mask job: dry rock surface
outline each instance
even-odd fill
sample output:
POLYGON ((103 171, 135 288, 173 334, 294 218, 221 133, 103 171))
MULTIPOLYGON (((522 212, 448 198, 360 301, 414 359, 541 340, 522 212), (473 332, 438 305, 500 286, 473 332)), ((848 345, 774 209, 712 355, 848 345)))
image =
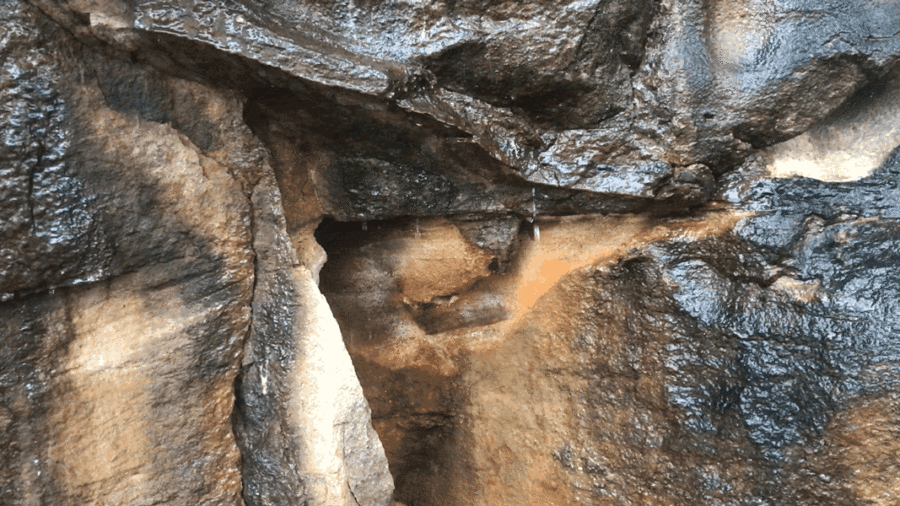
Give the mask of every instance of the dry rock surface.
POLYGON ((900 1, 563 0, 541 1, 200 0, 10 0, 0 10, 0 505, 478 506, 529 505, 894 505, 900 503, 900 80, 900 1))

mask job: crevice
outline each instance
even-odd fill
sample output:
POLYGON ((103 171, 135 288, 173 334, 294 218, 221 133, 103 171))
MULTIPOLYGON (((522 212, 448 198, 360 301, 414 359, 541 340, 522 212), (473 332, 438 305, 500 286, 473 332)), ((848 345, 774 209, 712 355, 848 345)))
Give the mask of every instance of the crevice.
MULTIPOLYGON (((796 478, 821 456, 801 452, 831 452, 826 447, 804 448, 780 463, 749 444, 745 392, 758 388, 757 413, 768 417, 778 402, 771 382, 797 381, 806 390, 792 390, 801 412, 782 426, 818 426, 817 411, 832 416, 831 398, 808 386, 833 372, 820 367, 828 353, 839 360, 845 346, 870 362, 883 350, 858 348, 856 342, 881 340, 890 343, 890 335, 870 333, 880 322, 811 303, 792 302, 785 293, 801 283, 797 274, 842 269, 837 282, 875 287, 891 266, 890 242, 895 226, 860 238, 825 236, 807 248, 823 258, 800 272, 800 244, 812 230, 812 214, 802 223, 775 220, 759 230, 802 228, 793 238, 760 242, 738 235, 738 206, 756 206, 756 202, 710 202, 710 193, 727 168, 699 169, 689 156, 734 160, 747 154, 743 144, 716 133, 716 128, 747 112, 746 136, 760 147, 777 139, 780 126, 769 125, 797 113, 793 108, 760 115, 720 99, 708 88, 683 102, 697 110, 686 120, 711 120, 664 141, 672 119, 649 109, 643 119, 608 127, 610 134, 578 137, 558 156, 572 167, 596 144, 613 144, 601 154, 615 160, 665 160, 672 169, 628 196, 533 183, 522 178, 515 165, 537 164, 557 139, 550 129, 596 127, 603 117, 636 107, 636 75, 647 62, 646 50, 671 22, 693 24, 697 19, 660 19, 659 1, 601 2, 575 16, 589 21, 575 44, 573 61, 549 63, 550 51, 531 61, 520 44, 531 37, 524 29, 499 43, 508 33, 468 39, 437 54, 435 65, 447 67, 441 77, 448 86, 516 109, 515 114, 478 103, 469 117, 461 117, 466 98, 448 98, 428 72, 362 57, 340 48, 341 43, 290 33, 286 22, 272 29, 274 43, 233 39, 249 55, 308 49, 322 56, 319 68, 341 74, 333 88, 312 82, 322 75, 300 78, 249 57, 227 52, 185 35, 123 30, 121 48, 106 40, 98 53, 64 56, 90 65, 105 107, 148 120, 144 110, 130 111, 111 81, 133 85, 104 59, 131 50, 134 63, 170 76, 197 81, 245 97, 243 117, 227 119, 243 129, 242 120, 269 155, 262 174, 238 172, 248 158, 232 166, 217 158, 237 183, 228 181, 241 208, 223 235, 239 229, 240 239, 218 236, 225 245, 240 242, 240 271, 232 271, 232 251, 203 250, 204 260, 188 274, 140 286, 140 291, 179 287, 219 273, 254 277, 191 288, 191 302, 214 304, 237 297, 250 308, 227 322, 213 311, 209 329, 211 348, 221 351, 219 338, 227 327, 228 353, 191 356, 191 389, 222 370, 233 375, 231 413, 216 411, 216 433, 226 432, 229 419, 241 460, 241 494, 249 506, 303 503, 307 461, 296 445, 315 444, 295 426, 297 396, 326 397, 309 391, 294 392, 291 381, 306 382, 305 371, 335 363, 332 358, 300 366, 304 349, 297 344, 327 317, 329 345, 342 337, 372 412, 370 417, 386 448, 399 499, 413 506, 425 504, 463 504, 467 501, 522 503, 545 500, 589 503, 611 498, 688 504, 710 499, 706 468, 722 471, 723 500, 780 500, 810 482, 796 478), (754 373, 741 364, 740 345, 783 341, 811 348, 810 357, 775 357, 796 365, 808 361, 819 369, 754 373), (700 300, 724 330, 718 331, 676 300, 665 279, 673 267, 699 260, 704 264, 682 274, 693 286, 682 298, 700 300), (669 387, 696 389, 696 411, 714 418, 713 430, 695 432, 666 391, 669 387), (336 61, 357 65, 356 70, 386 72, 388 87, 377 94, 339 88, 355 86, 344 68, 327 68, 336 61), (814 320, 782 330, 780 318, 796 315, 857 324, 820 330, 814 320), (745 339, 734 329, 759 316, 762 333, 745 339), (691 370, 677 371, 666 362, 683 345, 691 370), (322 258, 319 248, 329 256, 317 291, 304 267, 315 273, 322 258), (659 470, 688 462, 698 468, 659 474, 659 470), (633 131, 640 120, 660 127, 653 133, 633 131), (324 295, 341 328, 338 332, 320 301, 324 295), (844 240, 867 249, 863 253, 843 252, 844 240), (249 220, 244 216, 238 183, 249 207, 249 220), (410 113, 413 101, 431 105, 410 113), (603 96, 602 86, 622 90, 603 96), (249 247, 244 241, 244 223, 249 229, 249 247), (767 490, 785 484, 788 492, 767 490), (545 128, 546 146, 536 125, 545 128), (616 147, 634 143, 630 152, 616 147)), ((871 183, 879 192, 852 196, 821 184, 801 197, 798 189, 814 187, 807 180, 794 187, 771 185, 759 201, 781 212, 822 212, 819 228, 870 212, 877 221, 896 210, 883 203, 896 196, 883 188, 897 181, 889 175, 871 183), (835 190, 827 202, 813 196, 835 190)), ((852 83, 867 83, 837 107, 825 121, 863 109, 896 81, 898 68, 881 69, 872 57, 843 55, 825 63, 832 68, 822 83, 810 79, 810 87, 827 86, 852 70, 852 83)), ((53 149, 27 152, 35 161, 27 170, 27 210, 32 236, 52 232, 53 149)), ((31 1, 77 40, 103 38, 87 19, 45 0, 31 1)), ((154 427, 151 448, 162 462, 150 470, 159 475, 179 448, 166 447, 167 428, 180 426, 167 412, 146 418, 154 427)), ((11 324, 10 357, 35 348, 52 330, 28 333, 11 324)), ((122 255, 153 254, 110 275, 115 279, 153 261, 162 271, 165 252, 140 243, 122 255)), ((355 419, 334 421, 324 432, 341 425, 344 444, 367 417, 353 379, 355 419)), ((197 252, 210 243, 180 228, 177 234, 153 236, 154 243, 185 242, 197 252)), ((53 309, 41 294, 0 294, 0 304, 14 297, 33 297, 36 328, 53 309)), ((193 153, 214 152, 180 125, 173 124, 193 153)), ((368 502, 355 476, 344 483, 354 504, 368 502)), ((303 406, 310 419, 333 407, 327 397, 303 406)), ((159 360, 190 355, 193 342, 177 343, 159 360)), ((474 11, 503 4, 497 12, 514 12, 515 2, 470 2, 474 11)), ((683 54, 659 54, 660 65, 684 68, 683 54)), ((590 167, 582 174, 571 174, 572 186, 582 183, 607 166, 590 167)), ((173 391, 157 391, 153 398, 153 409, 172 403, 173 391)), ((148 501, 173 502, 182 498, 174 486, 148 501)), ((564 168, 555 173, 548 163, 546 181, 565 185, 564 168)), ((866 291, 837 288, 835 297, 869 297, 866 291)), ((647 83, 672 76, 647 68, 647 83)), ((95 426, 107 430, 119 418, 110 415, 95 426)), ((435 11, 423 24, 452 20, 435 11)), ((21 441, 40 434, 21 424, 21 441)), ((156 224, 143 224, 127 231, 131 238, 156 224)), ((271 20, 262 14, 250 24, 260 28, 271 20)), ((702 15, 707 4, 680 7, 702 15)), ((607 167, 617 175, 629 173, 623 164, 607 167)), ((345 359, 340 373, 341 379, 353 376, 345 359)), ((133 223, 111 217, 109 228, 133 223)), ((135 104, 152 103, 139 89, 135 104)), ((866 438, 847 430, 857 447, 866 438)), ((895 299, 876 307, 887 315, 895 299)), ((73 326, 72 307, 66 306, 67 327, 73 326)), ((26 488, 46 486, 45 482, 24 481, 26 488)), ((346 497, 338 476, 334 490, 346 497)), ((172 106, 149 104, 148 111, 172 106)), ((351 452, 342 456, 347 461, 359 458, 351 452)), ((161 113, 156 123, 171 125, 161 113)), ((105 146, 88 146, 80 155, 105 146)), ((166 371, 167 380, 182 373, 166 371)), ((220 390, 227 403, 227 384, 220 390)), ((825 44, 842 39, 840 32, 825 44)), ((193 337, 194 326, 182 333, 193 337)))
POLYGON ((252 197, 255 187, 249 188, 249 193, 246 197, 250 210, 249 221, 251 248, 253 256, 253 276, 248 303, 250 314, 247 328, 239 354, 236 358, 237 364, 237 371, 232 384, 233 399, 232 412, 230 417, 231 431, 235 438, 235 443, 241 456, 240 464, 241 468, 241 495, 247 504, 253 504, 252 499, 244 495, 247 488, 243 467, 246 459, 244 446, 241 442, 239 426, 244 416, 240 407, 244 401, 240 393, 244 384, 247 369, 255 364, 255 361, 244 362, 248 356, 248 346, 250 346, 255 322, 254 307, 259 276, 259 259, 255 244, 257 236, 256 218, 256 211, 252 197))
POLYGON ((582 50, 586 40, 590 34, 591 30, 594 28, 594 24, 600 12, 605 6, 603 2, 600 2, 595 8, 583 31, 582 36, 580 37, 575 49, 573 59, 567 67, 567 71, 578 65, 582 58, 582 50))
POLYGON ((870 40, 890 40, 895 38, 900 37, 900 31, 897 31, 897 32, 891 35, 885 36, 868 36, 867 39, 870 40))
MULTIPOLYGON (((29 220, 31 224, 31 232, 33 236, 37 237, 37 222, 35 214, 34 193, 34 182, 43 155, 39 152, 37 155, 37 161, 29 167, 28 181, 27 186, 27 200, 29 216, 29 220)), ((38 149, 42 151, 43 147, 38 149)))

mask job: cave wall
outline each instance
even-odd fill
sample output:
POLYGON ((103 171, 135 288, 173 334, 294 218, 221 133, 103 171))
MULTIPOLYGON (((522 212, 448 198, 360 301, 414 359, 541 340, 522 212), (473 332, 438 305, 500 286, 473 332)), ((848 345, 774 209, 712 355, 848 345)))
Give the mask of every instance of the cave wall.
POLYGON ((898 271, 900 144, 900 2, 679 0, 522 2, 317 0, 290 1, 10 0, 0 10, 0 504, 450 505, 665 505, 896 504, 900 376, 898 271))

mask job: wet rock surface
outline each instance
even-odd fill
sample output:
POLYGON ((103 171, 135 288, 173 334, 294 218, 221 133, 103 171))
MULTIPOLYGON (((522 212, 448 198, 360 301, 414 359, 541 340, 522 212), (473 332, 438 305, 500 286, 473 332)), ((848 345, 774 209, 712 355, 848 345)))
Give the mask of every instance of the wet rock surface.
POLYGON ((392 497, 393 481, 388 471, 383 448, 372 426, 369 408, 331 312, 315 284, 313 272, 300 260, 315 253, 294 248, 286 227, 274 174, 270 169, 260 180, 253 191, 256 273, 252 307, 254 324, 246 341, 241 376, 236 383, 235 431, 243 458, 243 497, 248 504, 294 504, 326 505, 337 504, 387 505, 392 497))
POLYGON ((753 150, 802 133, 862 87, 888 73, 898 60, 897 5, 893 2, 872 3, 852 9, 841 2, 818 7, 799 2, 701 5, 691 1, 491 3, 481 7, 457 2, 402 3, 294 2, 271 4, 193 2, 188 8, 156 2, 57 5, 41 0, 46 11, 78 33, 90 34, 131 49, 162 49, 167 55, 147 58, 159 66, 186 62, 225 83, 247 86, 250 80, 296 90, 299 82, 355 92, 431 118, 459 130, 487 154, 534 183, 643 197, 675 168, 702 162, 718 173, 740 164, 753 150), (197 44, 202 54, 211 48, 242 57, 209 68, 209 58, 197 58, 197 44), (263 64, 251 76, 245 72, 254 61, 263 64))
POLYGON ((369 410, 350 364, 337 333, 307 335, 311 314, 326 322, 331 316, 310 288, 317 251, 293 248, 284 229, 279 193, 266 151, 243 122, 244 96, 175 77, 135 62, 127 54, 93 40, 80 41, 26 4, 4 5, 4 122, 4 235, 0 282, 3 340, 3 425, 6 429, 2 504, 240 504, 267 501, 315 504, 388 504, 393 487, 382 448, 371 425, 369 410), (322 414, 317 402, 333 414, 322 422, 332 433, 297 415, 304 412, 322 414), (272 359, 272 389, 255 374, 257 365, 272 359), (280 281, 273 271, 305 271, 280 281), (325 358, 304 348, 332 350, 325 358))
POLYGON ((235 1, 219 2, 34 0, 0 5, 0 447, 0 504, 164 504, 455 505, 805 504, 892 505, 898 501, 898 237, 900 2, 687 0, 507 2, 235 1))
POLYGON ((249 231, 249 206, 235 173, 242 168, 208 147, 200 148, 171 126, 143 117, 140 111, 124 111, 105 96, 96 76, 118 68, 123 79, 140 78, 151 91, 179 96, 184 116, 213 107, 235 111, 233 97, 138 68, 102 49, 83 46, 27 4, 14 2, 3 4, 3 100, 3 258, 0 274, 2 346, 3 448, 1 503, 8 504, 241 504, 240 456, 229 421, 234 401, 233 384, 250 319, 253 260, 249 231))

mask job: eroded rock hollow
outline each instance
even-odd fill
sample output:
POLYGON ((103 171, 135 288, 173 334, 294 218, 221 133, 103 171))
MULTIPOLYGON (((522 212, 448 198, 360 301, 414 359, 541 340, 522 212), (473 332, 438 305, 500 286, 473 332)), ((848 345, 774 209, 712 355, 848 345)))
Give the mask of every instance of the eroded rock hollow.
POLYGON ((900 496, 900 1, 710 0, 469 1, 257 0, 8 0, 0 9, 0 505, 486 506, 557 505, 897 505, 900 496))

